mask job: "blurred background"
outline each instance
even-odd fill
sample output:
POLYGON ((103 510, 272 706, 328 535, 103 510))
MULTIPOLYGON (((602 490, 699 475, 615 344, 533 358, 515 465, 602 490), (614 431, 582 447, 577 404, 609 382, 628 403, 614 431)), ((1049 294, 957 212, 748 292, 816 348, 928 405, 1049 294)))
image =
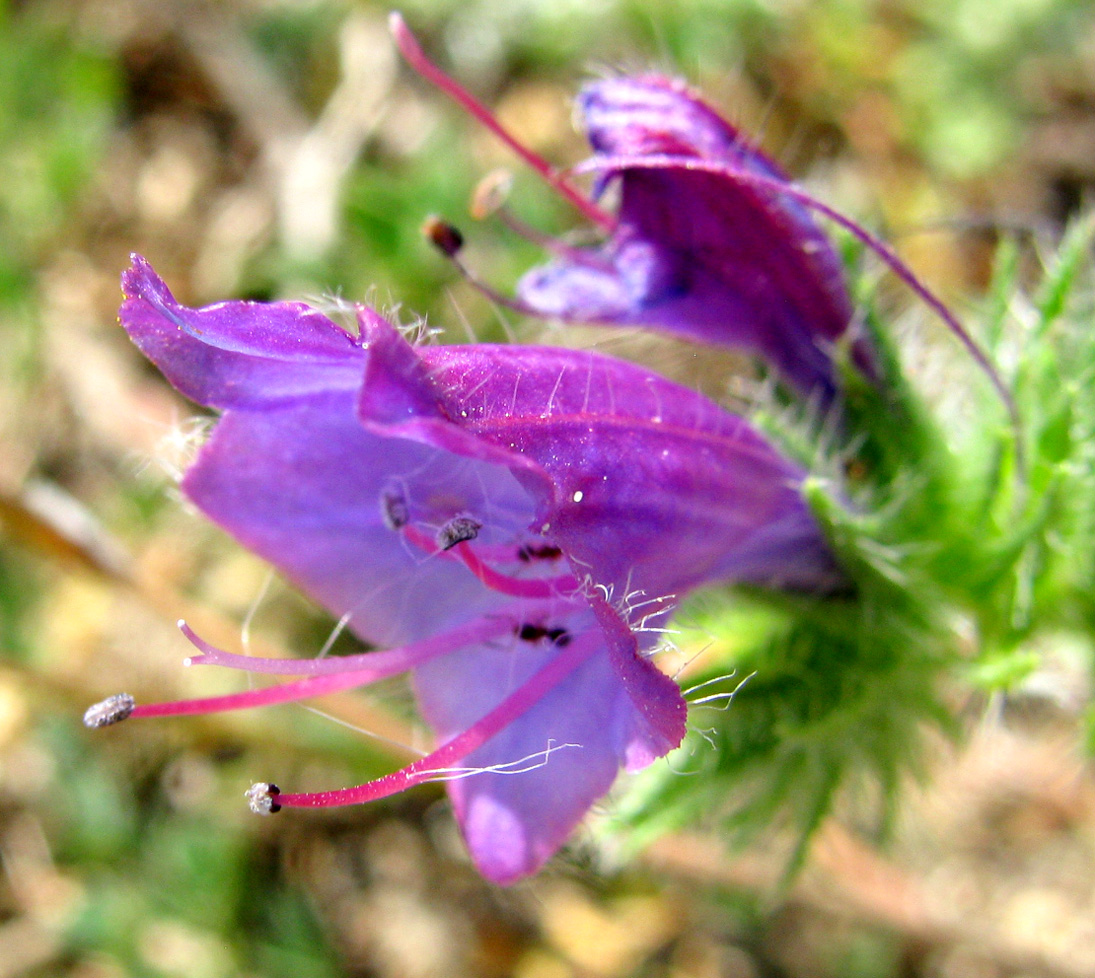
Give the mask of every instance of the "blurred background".
MULTIPOLYGON (((564 232, 575 218, 486 135, 399 64, 385 30, 385 6, 330 0, 9 0, 0 4, 0 977, 441 976, 751 978, 1090 976, 1095 973, 1095 785, 1077 724, 1085 677, 1067 662, 1006 700, 964 702, 965 745, 939 744, 923 785, 910 785, 888 844, 871 846, 853 831, 854 810, 825 824, 802 875, 784 885, 778 838, 732 854, 699 827, 626 858, 594 820, 540 877, 505 892, 484 884, 467 862, 439 787, 365 807, 260 819, 249 815, 241 793, 255 779, 335 785, 378 775, 400 761, 399 750, 355 727, 404 743, 421 736, 403 687, 233 716, 129 724, 92 734, 79 721, 87 704, 123 688, 144 700, 231 689, 240 679, 183 671, 179 616, 211 640, 236 649, 247 621, 253 646, 314 655, 333 624, 179 502, 173 481, 203 431, 197 410, 168 389, 117 328, 118 278, 132 250, 147 256, 183 302, 340 295, 426 318, 457 340, 502 337, 502 318, 421 241, 421 219, 437 211, 469 232, 468 262, 504 289, 540 256, 502 226, 465 217, 474 184, 493 167, 514 167, 514 208, 540 229, 564 232)), ((657 68, 685 76, 820 196, 884 232, 961 314, 977 310, 999 239, 1015 238, 1032 273, 1095 184, 1095 6, 1080 0, 409 0, 402 9, 426 47, 531 146, 560 164, 583 158, 568 102, 583 78, 603 70, 657 68)))

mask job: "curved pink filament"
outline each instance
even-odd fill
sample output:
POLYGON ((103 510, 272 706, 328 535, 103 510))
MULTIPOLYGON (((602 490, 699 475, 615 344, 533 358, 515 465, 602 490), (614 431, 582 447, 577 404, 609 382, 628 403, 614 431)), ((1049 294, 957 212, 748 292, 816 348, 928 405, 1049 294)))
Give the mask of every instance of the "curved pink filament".
POLYGON ((615 225, 614 219, 571 186, 567 180, 544 159, 522 144, 502 126, 494 114, 451 77, 430 61, 399 13, 393 12, 389 17, 389 27, 396 44, 407 63, 416 72, 451 98, 498 138, 588 219, 600 226, 609 229, 615 225))
POLYGON ((1022 457, 1020 418, 1013 397, 988 357, 949 309, 882 240, 850 218, 785 180, 765 176, 730 165, 694 157, 652 155, 639 157, 600 157, 588 160, 575 168, 576 172, 596 172, 632 169, 681 169, 724 176, 736 181, 764 188, 786 196, 819 213, 845 229, 877 254, 900 280, 935 313, 959 340, 990 381, 1007 410, 1016 438, 1017 454, 1022 457))
POLYGON ((415 785, 432 780, 490 740, 529 710, 601 647, 603 638, 598 631, 581 637, 563 650, 526 682, 473 725, 431 753, 388 775, 355 787, 315 793, 278 794, 276 801, 281 807, 330 807, 363 803, 397 793, 415 785))
MULTIPOLYGON (((432 637, 397 648, 367 652, 353 655, 306 659, 266 658, 226 652, 204 641, 182 620, 178 625, 185 637, 202 653, 187 660, 187 665, 212 665, 252 672, 282 675, 321 675, 366 669, 385 670, 385 676, 407 671, 432 657, 513 631, 515 620, 512 616, 498 616, 478 620, 432 637)), ((525 613, 532 614, 539 610, 534 607, 525 613)))
POLYGON ((577 579, 570 575, 562 575, 551 578, 518 578, 503 574, 482 561, 467 543, 460 543, 447 550, 442 550, 431 537, 418 528, 408 524, 401 531, 408 541, 429 554, 463 562, 473 574, 490 589, 505 595, 529 598, 542 598, 565 597, 581 590, 577 579))
MULTIPOLYGON (((435 657, 495 636, 512 628, 512 622, 496 619, 483 619, 470 626, 455 629, 421 642, 394 649, 372 653, 354 659, 369 662, 354 668, 335 668, 345 660, 336 659, 308 660, 303 664, 320 666, 309 678, 263 688, 220 696, 138 705, 129 716, 138 717, 189 715, 258 707, 319 696, 371 683, 409 670, 435 657)), ((202 650, 204 659, 219 658, 243 659, 249 664, 244 667, 256 671, 278 671, 255 669, 250 663, 257 661, 245 656, 233 657, 214 648, 197 637, 187 626, 183 633, 202 650)), ((279 663, 283 660, 257 660, 279 663)), ((292 661, 286 660, 286 665, 293 665, 292 661)))

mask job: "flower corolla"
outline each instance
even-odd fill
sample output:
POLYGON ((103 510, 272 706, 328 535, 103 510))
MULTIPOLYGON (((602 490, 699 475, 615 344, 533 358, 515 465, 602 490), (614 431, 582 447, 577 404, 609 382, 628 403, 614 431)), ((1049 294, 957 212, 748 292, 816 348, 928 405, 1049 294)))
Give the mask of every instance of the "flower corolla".
POLYGON ((715 580, 824 591, 841 579, 822 534, 799 493, 804 473, 743 420, 703 397, 645 370, 591 351, 518 346, 416 346, 373 310, 358 305, 356 334, 304 303, 226 302, 195 310, 179 304, 145 261, 137 256, 123 278, 121 322, 140 349, 184 396, 224 413, 182 481, 182 492, 197 508, 320 603, 377 651, 305 660, 265 659, 222 652, 184 629, 201 653, 190 661, 300 677, 289 683, 201 700, 146 705, 118 695, 88 710, 88 725, 103 726, 130 717, 198 713, 303 699, 409 671, 422 712, 441 746, 397 772, 355 788, 295 795, 261 783, 248 793, 255 810, 361 803, 430 780, 444 780, 473 858, 485 877, 508 884, 539 869, 623 769, 636 771, 678 746, 685 731, 686 707, 676 684, 650 660, 666 618, 687 591, 715 580))

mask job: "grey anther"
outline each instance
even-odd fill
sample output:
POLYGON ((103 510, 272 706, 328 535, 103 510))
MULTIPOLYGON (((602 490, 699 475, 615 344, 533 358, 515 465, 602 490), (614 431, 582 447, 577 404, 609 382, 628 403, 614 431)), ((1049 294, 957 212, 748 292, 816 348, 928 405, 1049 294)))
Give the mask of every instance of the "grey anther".
POLYGON ((390 530, 399 530, 409 522, 409 512, 406 497, 402 492, 394 488, 386 488, 381 491, 379 503, 382 518, 386 527, 390 530))
POLYGON ((460 543, 473 540, 477 537, 482 527, 482 523, 470 516, 458 516, 449 520, 436 532, 436 542, 441 550, 448 550, 460 543))
POLYGON ((260 782, 252 785, 245 794, 252 812, 261 815, 268 815, 280 811, 281 806, 276 799, 280 794, 280 790, 276 785, 271 783, 260 782))
POLYGON ((89 728, 96 729, 112 725, 122 721, 129 717, 135 708, 135 699, 129 694, 122 693, 111 696, 88 708, 85 713, 83 719, 84 725, 89 728))

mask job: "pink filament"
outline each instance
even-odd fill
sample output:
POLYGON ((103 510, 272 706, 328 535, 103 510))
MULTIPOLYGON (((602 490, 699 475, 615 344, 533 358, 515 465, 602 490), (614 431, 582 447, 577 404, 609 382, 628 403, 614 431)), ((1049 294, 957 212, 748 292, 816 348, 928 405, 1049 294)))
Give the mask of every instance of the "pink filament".
MULTIPOLYGON (((264 658, 226 652, 204 641, 183 621, 179 621, 179 629, 202 654, 189 658, 187 665, 212 665, 258 673, 312 676, 366 670, 378 671, 377 679, 407 671, 435 656, 512 631, 515 624, 511 616, 482 619, 403 647, 353 655, 306 659, 264 658)), ((534 615, 537 609, 533 608, 526 613, 534 615)))
MULTIPOLYGON (((480 621, 404 647, 352 657, 355 661, 369 663, 355 668, 338 668, 346 660, 338 659, 306 660, 301 664, 314 667, 310 678, 235 694, 135 706, 130 715, 136 717, 200 714, 270 705, 319 696, 367 684, 407 671, 435 657, 512 630, 512 622, 494 618, 480 621)), ((258 660, 221 652, 200 639, 187 626, 183 626, 184 634, 203 651, 202 661, 218 659, 247 662, 241 667, 258 671, 279 671, 281 663, 292 666, 293 660, 258 660), (253 669, 255 661, 278 664, 279 669, 253 669)))
POLYGON ((388 775, 355 787, 318 793, 278 794, 276 801, 281 807, 330 807, 364 803, 400 792, 415 785, 435 779, 494 737, 530 709, 600 648, 604 639, 598 631, 582 636, 562 651, 526 682, 473 725, 431 753, 388 775))
POLYGON ((498 219, 516 235, 552 254, 575 263, 606 271, 611 270, 612 264, 608 258, 587 248, 576 247, 550 235, 544 233, 524 222, 510 211, 508 207, 503 206, 497 209, 498 219))
POLYGON ((764 188, 786 196, 823 215, 845 229, 875 252, 897 276, 930 308, 961 342, 996 390, 1007 411, 1015 433, 1017 449, 1021 457, 1021 429, 1018 411, 1011 394, 993 365, 971 336, 947 307, 883 241, 856 222, 787 181, 758 174, 729 165, 693 157, 651 155, 639 157, 602 157, 589 160, 577 167, 578 171, 617 171, 631 169, 681 169, 724 176, 736 181, 764 188))
POLYGON ((523 145, 505 129, 489 110, 457 82, 429 60, 399 13, 393 12, 389 18, 389 27, 398 48, 411 68, 454 100, 521 158, 551 186, 594 223, 609 230, 615 225, 613 218, 576 190, 544 159, 523 145))
POLYGON ((482 561, 468 544, 460 543, 448 550, 441 550, 432 538, 418 528, 407 524, 401 530, 407 540, 429 554, 460 561, 487 587, 499 593, 515 597, 534 598, 549 598, 576 594, 580 589, 580 583, 572 575, 562 575, 552 578, 537 578, 525 579, 512 577, 498 572, 482 561))

